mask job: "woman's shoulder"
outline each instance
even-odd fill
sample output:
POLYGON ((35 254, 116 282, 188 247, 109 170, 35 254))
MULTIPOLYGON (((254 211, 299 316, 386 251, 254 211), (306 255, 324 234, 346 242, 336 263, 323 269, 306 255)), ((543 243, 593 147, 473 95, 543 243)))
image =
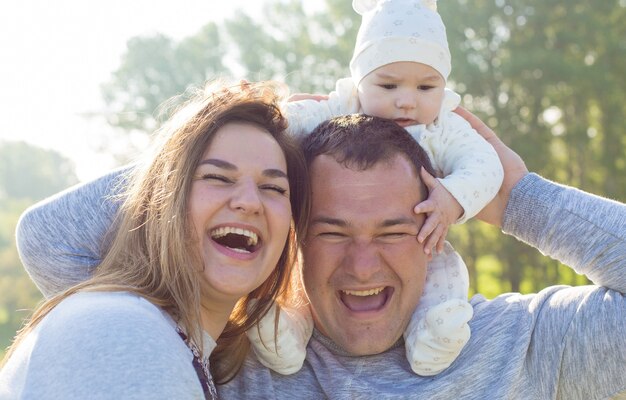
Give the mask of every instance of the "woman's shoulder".
POLYGON ((72 295, 62 301, 42 320, 38 329, 43 337, 58 344, 69 341, 73 342, 74 348, 93 349, 111 346, 132 348, 137 351, 148 349, 153 345, 165 345, 180 340, 175 330, 175 324, 165 312, 139 295, 126 292, 84 292, 72 295))
POLYGON ((90 292, 89 291, 76 293, 66 298, 62 301, 53 309, 53 313, 65 314, 84 313, 88 311, 102 313, 123 313, 130 314, 134 313, 141 314, 154 314, 162 315, 160 308, 147 300, 144 297, 134 293, 122 291, 98 291, 90 292))
POLYGON ((127 292, 82 292, 69 296, 58 304, 49 314, 46 318, 48 324, 52 321, 57 321, 65 324, 69 323, 91 329, 96 330, 101 326, 135 327, 140 327, 144 324, 150 324, 153 329, 160 327, 166 328, 174 326, 169 316, 158 307, 139 295, 127 292))
POLYGON ((55 392, 58 398, 88 398, 89 394, 100 393, 106 398, 122 398, 149 398, 165 385, 172 390, 186 392, 200 390, 196 374, 191 363, 192 355, 176 331, 173 321, 159 308, 140 296, 123 292, 86 292, 70 296, 64 300, 45 317, 20 345, 14 359, 16 376, 29 376, 36 385, 25 382, 23 391, 34 394, 55 392), (58 382, 63 382, 63 387, 58 387, 58 382))

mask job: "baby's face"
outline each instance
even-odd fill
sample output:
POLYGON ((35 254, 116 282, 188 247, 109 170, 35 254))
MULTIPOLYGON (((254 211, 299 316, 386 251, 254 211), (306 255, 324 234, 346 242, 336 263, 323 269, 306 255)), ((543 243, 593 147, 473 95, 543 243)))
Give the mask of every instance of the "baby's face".
POLYGON ((433 68, 424 64, 413 62, 395 62, 378 68, 367 75, 360 82, 358 88, 358 96, 364 113, 370 115, 394 120, 403 127, 419 124, 430 124, 437 118, 443 101, 445 82, 442 76, 433 68))

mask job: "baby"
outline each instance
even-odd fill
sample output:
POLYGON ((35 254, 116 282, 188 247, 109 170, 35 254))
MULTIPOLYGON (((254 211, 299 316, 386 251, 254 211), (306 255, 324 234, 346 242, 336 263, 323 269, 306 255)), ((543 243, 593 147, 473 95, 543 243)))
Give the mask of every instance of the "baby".
MULTIPOLYGON (((407 358, 414 372, 420 375, 433 375, 448 367, 458 355, 470 336, 468 323, 473 311, 467 300, 469 283, 467 271, 462 259, 444 239, 450 224, 463 222, 477 214, 498 192, 503 176, 502 166, 493 148, 459 116, 452 111, 460 104, 460 96, 445 87, 451 68, 451 59, 444 25, 436 10, 436 1, 430 0, 353 0, 353 8, 363 17, 350 66, 351 77, 339 80, 333 93, 319 101, 309 99, 289 102, 284 105, 293 135, 308 134, 321 122, 338 115, 362 113, 394 120, 406 129, 427 152, 438 175, 436 180, 424 173, 422 177, 429 188, 429 198, 414 207, 415 213, 427 213, 427 218, 417 238, 428 254, 435 245, 438 251, 429 264, 424 293, 404 334, 407 358)), ((279 309, 280 316, 275 342, 274 337, 274 320, 276 309, 271 310, 260 324, 247 332, 260 362, 281 374, 295 373, 303 363, 313 326, 308 308, 279 309)))

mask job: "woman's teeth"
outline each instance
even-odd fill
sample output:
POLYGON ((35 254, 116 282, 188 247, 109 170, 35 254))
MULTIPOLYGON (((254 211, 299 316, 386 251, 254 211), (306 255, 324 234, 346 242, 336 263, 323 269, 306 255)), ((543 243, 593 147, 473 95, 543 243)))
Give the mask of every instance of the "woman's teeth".
POLYGON ((246 242, 247 246, 256 246, 258 242, 258 235, 251 231, 245 229, 232 227, 222 227, 214 229, 211 233, 211 238, 216 239, 222 238, 229 234, 243 236, 247 238, 246 242))

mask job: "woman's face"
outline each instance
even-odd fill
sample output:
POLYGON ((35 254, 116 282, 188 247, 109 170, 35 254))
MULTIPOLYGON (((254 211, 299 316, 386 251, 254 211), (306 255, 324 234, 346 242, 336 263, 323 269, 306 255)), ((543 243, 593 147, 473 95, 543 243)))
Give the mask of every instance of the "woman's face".
POLYGON ((291 220, 290 191, 284 154, 275 139, 266 131, 252 124, 240 123, 229 123, 220 128, 205 152, 195 172, 189 203, 189 217, 197 235, 204 266, 203 273, 209 288, 205 300, 230 303, 249 293, 263 283, 277 264, 286 242, 291 220))

